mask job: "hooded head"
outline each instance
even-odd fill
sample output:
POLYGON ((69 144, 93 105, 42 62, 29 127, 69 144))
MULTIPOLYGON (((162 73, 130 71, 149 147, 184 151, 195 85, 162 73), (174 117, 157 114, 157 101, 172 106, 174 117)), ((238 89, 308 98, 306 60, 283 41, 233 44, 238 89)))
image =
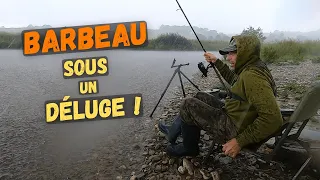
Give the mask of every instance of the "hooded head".
POLYGON ((230 41, 229 46, 218 51, 221 55, 225 55, 230 54, 230 56, 234 56, 231 54, 236 53, 236 60, 234 68, 236 74, 240 74, 243 69, 249 65, 250 65, 260 60, 260 50, 261 46, 260 41, 257 36, 251 35, 236 35, 238 36, 233 36, 230 41))

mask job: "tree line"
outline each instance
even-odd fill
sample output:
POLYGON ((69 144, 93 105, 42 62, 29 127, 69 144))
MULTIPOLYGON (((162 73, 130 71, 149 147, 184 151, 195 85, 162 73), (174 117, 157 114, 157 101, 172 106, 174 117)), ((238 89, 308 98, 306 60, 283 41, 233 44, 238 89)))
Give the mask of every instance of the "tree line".
MULTIPOLYGON (((263 35, 261 28, 256 28, 250 27, 243 30, 241 34, 249 34, 256 35, 260 40, 262 44, 261 56, 264 61, 271 63, 286 61, 290 61, 297 62, 302 61, 308 59, 319 59, 320 55, 320 41, 298 41, 289 39, 271 43, 264 43, 265 38, 263 35)), ((165 33, 153 39, 149 40, 148 46, 136 48, 138 50, 163 50, 170 51, 168 50, 183 51, 202 51, 202 47, 196 39, 188 39, 176 33, 165 33)), ((21 35, 4 32, 0 32, 0 49, 21 49, 22 47, 21 35)), ((202 44, 207 51, 216 51, 228 45, 229 41, 207 40, 201 40, 202 44)))

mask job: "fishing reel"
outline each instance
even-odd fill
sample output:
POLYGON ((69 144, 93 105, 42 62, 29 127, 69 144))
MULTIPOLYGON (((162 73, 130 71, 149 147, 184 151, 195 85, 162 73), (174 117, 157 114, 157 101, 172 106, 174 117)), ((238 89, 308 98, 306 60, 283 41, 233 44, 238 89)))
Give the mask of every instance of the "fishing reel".
POLYGON ((208 70, 211 66, 212 68, 211 64, 208 64, 208 66, 206 68, 202 62, 199 62, 198 65, 199 70, 202 72, 202 76, 200 77, 207 77, 208 70))

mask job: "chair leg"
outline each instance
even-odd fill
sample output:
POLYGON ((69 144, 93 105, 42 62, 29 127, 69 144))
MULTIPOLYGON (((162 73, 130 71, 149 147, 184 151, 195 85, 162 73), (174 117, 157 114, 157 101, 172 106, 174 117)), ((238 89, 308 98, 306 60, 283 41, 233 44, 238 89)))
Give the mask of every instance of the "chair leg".
POLYGON ((300 174, 304 169, 310 162, 312 158, 311 154, 309 157, 305 162, 300 168, 299 170, 295 175, 292 180, 296 180, 299 176, 300 174))

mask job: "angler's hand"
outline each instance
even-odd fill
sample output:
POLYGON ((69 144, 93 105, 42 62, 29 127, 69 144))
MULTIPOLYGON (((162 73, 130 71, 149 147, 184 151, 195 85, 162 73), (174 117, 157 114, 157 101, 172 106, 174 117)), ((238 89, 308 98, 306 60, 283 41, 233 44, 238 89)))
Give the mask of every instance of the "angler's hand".
POLYGON ((217 59, 217 58, 214 54, 210 53, 206 52, 208 53, 204 53, 204 58, 205 56, 206 61, 210 63, 211 62, 215 63, 217 59))
POLYGON ((234 138, 232 139, 223 145, 223 149, 222 149, 224 152, 224 154, 233 158, 235 158, 239 153, 241 149, 241 148, 238 143, 236 139, 237 138, 234 138))

